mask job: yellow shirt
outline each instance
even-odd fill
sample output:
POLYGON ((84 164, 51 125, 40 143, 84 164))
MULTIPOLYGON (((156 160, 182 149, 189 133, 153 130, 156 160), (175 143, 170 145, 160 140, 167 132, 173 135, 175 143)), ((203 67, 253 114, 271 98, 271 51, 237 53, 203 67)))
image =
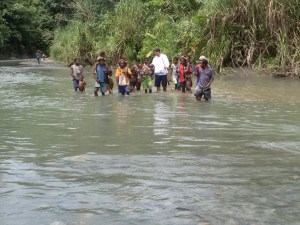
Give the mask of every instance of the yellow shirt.
POLYGON ((118 77, 122 75, 125 75, 126 83, 128 85, 130 84, 130 80, 128 76, 123 73, 126 72, 128 73, 126 74, 132 75, 131 70, 127 67, 123 68, 123 69, 119 67, 118 67, 115 74, 115 77, 118 77))

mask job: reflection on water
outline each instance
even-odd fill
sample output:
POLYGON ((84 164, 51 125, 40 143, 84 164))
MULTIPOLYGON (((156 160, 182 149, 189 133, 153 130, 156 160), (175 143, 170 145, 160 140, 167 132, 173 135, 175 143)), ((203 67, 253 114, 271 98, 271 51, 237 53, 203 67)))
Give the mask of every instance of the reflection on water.
POLYGON ((300 224, 299 214, 300 208, 300 158, 299 81, 258 77, 219 77, 214 83, 212 103, 197 103, 192 95, 173 92, 148 95, 138 93, 128 97, 115 95, 95 98, 92 91, 93 83, 91 75, 86 74, 88 86, 85 94, 74 93, 67 68, 56 66, 38 66, 29 63, 17 66, 1 62, 1 75, 0 125, 0 225, 32 224, 73 225, 90 224, 273 224, 300 224))
POLYGON ((169 129, 170 124, 169 123, 169 118, 170 110, 167 105, 162 102, 159 100, 155 103, 154 108, 154 121, 153 125, 154 127, 153 131, 154 135, 158 136, 165 135, 169 135, 168 131, 169 129))

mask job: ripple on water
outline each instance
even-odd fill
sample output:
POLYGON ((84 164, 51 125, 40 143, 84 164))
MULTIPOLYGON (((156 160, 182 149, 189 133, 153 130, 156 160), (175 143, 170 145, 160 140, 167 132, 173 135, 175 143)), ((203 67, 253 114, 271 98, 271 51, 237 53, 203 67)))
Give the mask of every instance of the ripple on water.
POLYGON ((285 152, 291 152, 296 154, 300 154, 300 142, 269 142, 264 141, 260 142, 256 142, 252 144, 249 144, 246 146, 253 147, 268 150, 274 151, 285 152))
POLYGON ((264 92, 277 89, 279 85, 271 81, 227 80, 223 83, 219 83, 219 77, 214 83, 214 99, 211 104, 199 103, 190 95, 172 92, 149 95, 140 93, 124 98, 117 95, 93 98, 93 77, 87 76, 87 93, 83 95, 74 93, 67 68, 51 70, 33 68, 4 68, 5 72, 0 72, 4 81, 1 85, 0 94, 5 97, 0 100, 0 200, 6 204, 0 204, 1 222, 6 225, 27 224, 44 224, 59 223, 71 225, 88 224, 146 224, 295 224, 299 221, 299 159, 298 155, 300 147, 298 140, 299 126, 298 114, 299 110, 298 85, 291 84, 289 88, 295 96, 282 101, 286 98, 276 94, 264 96, 264 92), (256 88, 262 85, 272 85, 267 88, 256 88))

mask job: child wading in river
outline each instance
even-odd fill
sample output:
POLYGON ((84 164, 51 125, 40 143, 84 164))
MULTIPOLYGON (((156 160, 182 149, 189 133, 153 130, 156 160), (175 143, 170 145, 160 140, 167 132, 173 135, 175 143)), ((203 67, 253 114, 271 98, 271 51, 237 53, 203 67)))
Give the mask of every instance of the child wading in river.
POLYGON ((139 68, 141 65, 141 61, 140 59, 136 59, 136 61, 135 65, 133 65, 131 69, 132 75, 130 79, 130 86, 131 92, 136 91, 134 90, 140 91, 141 83, 141 78, 139 74, 139 68))
POLYGON ((120 59, 119 61, 119 65, 116 71, 115 75, 116 79, 116 83, 118 84, 118 93, 124 95, 125 95, 125 92, 128 96, 130 93, 130 79, 132 75, 131 71, 127 66, 127 64, 125 60, 124 59, 120 59))
POLYGON ((130 79, 130 92, 134 92, 136 89, 137 77, 133 74, 130 79))
POLYGON ((149 93, 152 93, 152 88, 153 84, 152 80, 151 71, 149 67, 145 64, 142 66, 143 65, 139 65, 139 76, 141 77, 141 81, 142 81, 141 85, 145 91, 145 94, 147 94, 149 89, 149 93))
POLYGON ((180 59, 180 64, 178 68, 179 78, 180 87, 179 90, 181 89, 184 94, 186 91, 187 78, 193 73, 193 69, 192 68, 188 66, 187 60, 186 58, 182 56, 180 59))
POLYGON ((192 93, 192 87, 193 83, 192 78, 192 73, 190 73, 191 70, 193 73, 194 69, 192 62, 191 63, 190 58, 188 55, 185 57, 187 61, 187 67, 189 72, 186 74, 186 91, 190 93, 192 93))
POLYGON ((82 75, 79 76, 79 81, 78 88, 80 92, 85 92, 86 81, 85 83, 84 78, 84 76, 82 75))
POLYGON ((114 94, 113 93, 114 82, 112 76, 112 71, 109 67, 108 80, 108 89, 110 94, 114 94))
POLYGON ((42 56, 42 53, 39 49, 36 53, 36 57, 38 64, 40 64, 42 56))
POLYGON ((178 57, 174 57, 173 60, 171 67, 172 81, 173 82, 175 86, 175 90, 177 90, 178 86, 178 80, 179 76, 178 71, 178 57))

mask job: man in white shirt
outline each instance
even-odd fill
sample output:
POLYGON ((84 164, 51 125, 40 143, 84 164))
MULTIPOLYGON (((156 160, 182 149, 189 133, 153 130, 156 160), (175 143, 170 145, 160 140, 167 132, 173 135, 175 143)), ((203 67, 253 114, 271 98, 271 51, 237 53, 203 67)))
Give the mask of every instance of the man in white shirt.
POLYGON ((167 77, 169 65, 169 61, 166 55, 162 53, 161 52, 159 48, 155 48, 153 51, 153 52, 155 56, 153 59, 152 64, 154 65, 155 69, 154 68, 155 78, 155 86, 157 87, 157 91, 160 91, 160 87, 162 83, 163 88, 163 92, 167 90, 167 77))

